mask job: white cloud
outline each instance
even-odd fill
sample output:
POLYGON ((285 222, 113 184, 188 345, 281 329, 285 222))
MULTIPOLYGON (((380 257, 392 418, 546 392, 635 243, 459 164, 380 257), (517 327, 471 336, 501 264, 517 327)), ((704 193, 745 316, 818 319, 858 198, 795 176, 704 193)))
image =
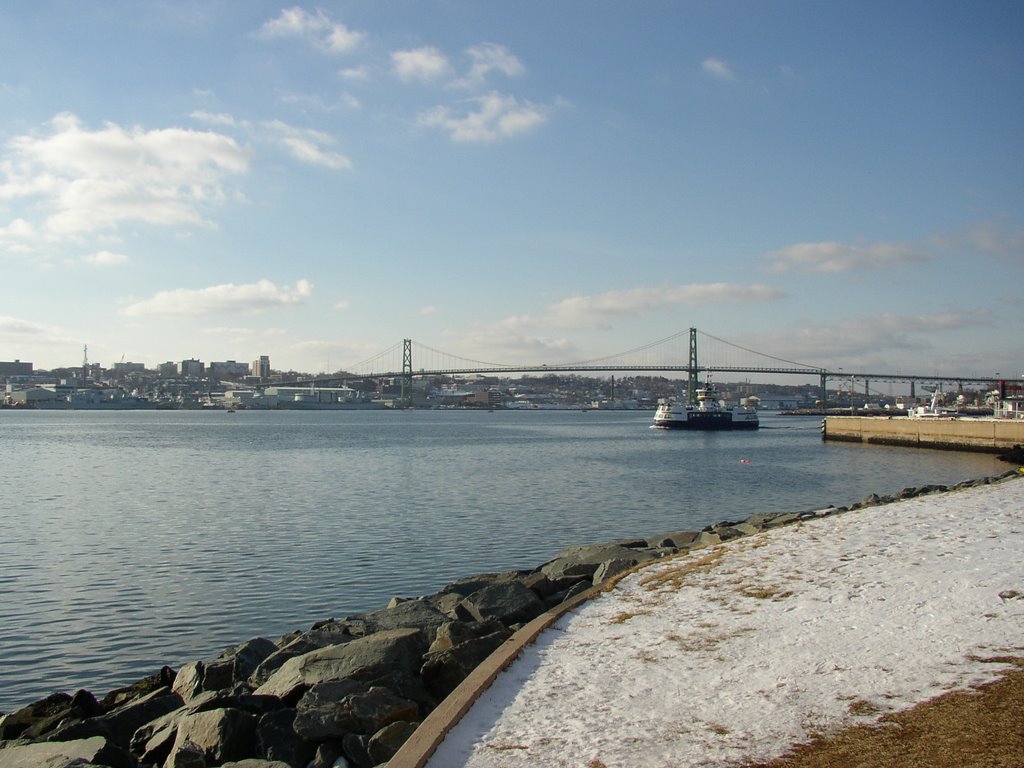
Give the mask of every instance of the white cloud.
POLYGON ((969 244, 974 248, 983 252, 992 253, 1015 262, 1024 264, 1024 228, 1010 225, 1001 218, 993 218, 980 223, 971 230, 968 237, 969 244))
POLYGON ((931 257, 905 245, 890 243, 880 243, 866 246, 850 245, 830 241, 814 243, 800 243, 785 247, 768 255, 773 260, 768 269, 775 272, 843 272, 861 269, 881 269, 926 262, 931 257))
POLYGON ((300 304, 312 294, 313 284, 303 279, 298 281, 294 289, 288 286, 279 286, 266 279, 254 283, 239 285, 225 284, 199 289, 181 289, 157 292, 152 298, 130 304, 121 311, 124 315, 133 317, 155 315, 182 316, 207 315, 221 313, 259 313, 273 308, 300 304))
POLYGON ((633 316, 667 307, 774 301, 786 295, 782 290, 759 284, 741 285, 722 283, 710 283, 636 288, 624 291, 612 291, 592 296, 569 297, 552 306, 546 316, 547 321, 576 327, 589 325, 595 322, 602 323, 608 318, 619 316, 633 316))
POLYGON ((369 68, 365 65, 361 65, 359 66, 351 67, 340 70, 338 74, 342 79, 353 81, 361 81, 368 80, 370 75, 369 68))
POLYGON ((174 128, 147 130, 137 127, 126 129, 110 122, 96 132, 84 128, 76 116, 65 113, 54 118, 49 136, 21 135, 8 142, 0 165, 0 199, 40 198, 44 220, 38 223, 21 221, 17 233, 57 240, 113 229, 126 222, 140 222, 161 226, 208 225, 203 211, 226 200, 225 182, 231 175, 244 174, 248 168, 248 153, 230 137, 217 133, 174 128))
POLYGON ((42 325, 10 316, 0 315, 0 338, 19 338, 41 336, 48 334, 51 330, 42 325))
POLYGON ((437 311, 436 307, 432 305, 422 307, 419 311, 420 316, 430 316, 435 315, 437 311))
POLYGON ((350 309, 351 305, 350 301, 346 299, 341 299, 334 303, 334 309, 340 311, 344 311, 350 309))
POLYGON ((422 47, 417 49, 391 52, 392 65, 395 73, 400 79, 407 81, 422 81, 427 82, 439 79, 450 72, 450 64, 444 54, 434 47, 422 47))
POLYGON ((709 57, 702 62, 701 67, 704 72, 724 80, 731 80, 734 76, 732 71, 728 64, 723 60, 718 58, 709 57))
MULTIPOLYGON (((773 350, 780 357, 818 366, 876 366, 882 370, 909 370, 920 363, 921 359, 934 357, 932 334, 989 326, 994 322, 989 310, 950 310, 928 314, 903 315, 888 313, 869 317, 855 317, 833 325, 817 324, 804 327, 749 335, 745 343, 752 348, 773 350)), ((948 353, 943 353, 942 363, 948 363, 948 353)))
POLYGON ((87 264, 98 266, 113 266, 130 263, 130 258, 126 255, 105 250, 83 257, 83 261, 87 264))
POLYGON ((613 319, 637 316, 674 307, 775 301, 785 296, 781 290, 759 284, 743 285, 713 283, 636 288, 623 291, 611 291, 590 296, 568 297, 549 306, 540 313, 510 316, 496 323, 476 328, 459 340, 466 348, 484 350, 480 354, 487 359, 510 363, 521 361, 567 360, 578 352, 575 342, 557 332, 606 330, 611 328, 613 319))
POLYGON ((194 110, 189 116, 196 120, 208 124, 230 126, 234 126, 236 122, 234 117, 225 113, 214 113, 204 110, 194 110))
POLYGON ((365 37, 364 33, 350 30, 342 23, 334 21, 321 9, 312 14, 299 6, 283 9, 277 18, 265 22, 260 29, 261 35, 266 38, 296 38, 303 39, 316 48, 331 54, 339 54, 349 52, 358 46, 365 37))
POLYGON ((29 243, 35 239, 37 234, 37 229, 32 223, 22 218, 16 218, 7 225, 0 228, 0 248, 12 252, 25 252, 30 250, 29 243))
POLYGON ((448 132, 452 142, 491 142, 526 133, 545 122, 546 116, 543 109, 529 102, 520 103, 515 97, 494 92, 472 99, 478 109, 458 116, 448 107, 440 106, 420 114, 418 121, 421 125, 440 128, 448 132))
POLYGON ((505 47, 494 43, 484 43, 468 48, 467 52, 473 62, 467 75, 454 83, 461 87, 477 87, 483 83, 491 72, 498 71, 510 77, 520 75, 525 71, 521 61, 505 47))
POLYGON ((352 161, 346 156, 327 148, 335 144, 333 137, 320 131, 298 128, 277 120, 265 123, 265 127, 269 130, 294 158, 304 163, 339 170, 349 170, 352 166, 352 161))

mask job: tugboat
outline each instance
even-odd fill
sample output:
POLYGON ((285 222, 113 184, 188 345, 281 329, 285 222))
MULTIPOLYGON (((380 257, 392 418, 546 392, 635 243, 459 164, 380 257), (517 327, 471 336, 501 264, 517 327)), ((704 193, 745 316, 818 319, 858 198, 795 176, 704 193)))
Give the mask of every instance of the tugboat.
POLYGON ((724 406, 720 403, 718 391, 709 380, 704 387, 696 390, 696 404, 678 404, 667 398, 662 398, 655 413, 653 426, 657 428, 697 430, 750 430, 759 428, 759 419, 755 409, 743 406, 730 408, 724 406))

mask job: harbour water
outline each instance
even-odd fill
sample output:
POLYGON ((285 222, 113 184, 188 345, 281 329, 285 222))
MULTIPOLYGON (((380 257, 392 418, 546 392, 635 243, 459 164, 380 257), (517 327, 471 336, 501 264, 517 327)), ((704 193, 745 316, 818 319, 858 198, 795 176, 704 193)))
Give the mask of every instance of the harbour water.
POLYGON ((273 639, 324 618, 383 607, 392 596, 432 593, 451 580, 481 572, 538 566, 565 546, 686 529, 760 512, 791 511, 854 503, 872 492, 893 493, 906 486, 954 482, 1004 472, 1010 466, 986 455, 821 442, 818 418, 762 415, 762 429, 747 433, 689 433, 649 429, 651 412, 496 411, 140 412, 20 411, 0 411, 4 463, 0 490, 0 712, 10 711, 55 691, 87 688, 99 695, 170 665, 214 657, 224 648, 258 635, 273 639))

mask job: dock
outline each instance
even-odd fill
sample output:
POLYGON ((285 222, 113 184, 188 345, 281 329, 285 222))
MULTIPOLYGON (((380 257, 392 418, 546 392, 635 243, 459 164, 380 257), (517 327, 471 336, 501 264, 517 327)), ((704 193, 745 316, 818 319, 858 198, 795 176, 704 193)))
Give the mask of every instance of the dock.
POLYGON ((1024 419, 970 418, 940 418, 930 419, 898 417, 827 416, 822 423, 822 440, 954 450, 1000 453, 1024 443, 1024 419))

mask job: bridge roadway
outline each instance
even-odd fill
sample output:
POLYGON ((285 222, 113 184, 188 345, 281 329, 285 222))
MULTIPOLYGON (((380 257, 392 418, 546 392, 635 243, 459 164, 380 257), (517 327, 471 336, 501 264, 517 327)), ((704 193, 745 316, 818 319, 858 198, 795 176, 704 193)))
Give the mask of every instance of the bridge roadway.
POLYGON ((701 365, 693 367, 685 365, 601 365, 555 364, 549 365, 424 369, 409 371, 390 371, 361 374, 337 374, 290 382, 292 386, 319 386, 355 379, 474 375, 491 375, 521 373, 663 373, 684 372, 688 375, 707 373, 733 373, 818 376, 824 391, 828 379, 857 382, 863 381, 867 390, 870 382, 892 383, 909 382, 913 390, 915 383, 945 384, 985 384, 994 385, 1000 380, 996 377, 973 377, 932 374, 913 374, 848 371, 834 371, 825 369, 741 366, 701 365))

